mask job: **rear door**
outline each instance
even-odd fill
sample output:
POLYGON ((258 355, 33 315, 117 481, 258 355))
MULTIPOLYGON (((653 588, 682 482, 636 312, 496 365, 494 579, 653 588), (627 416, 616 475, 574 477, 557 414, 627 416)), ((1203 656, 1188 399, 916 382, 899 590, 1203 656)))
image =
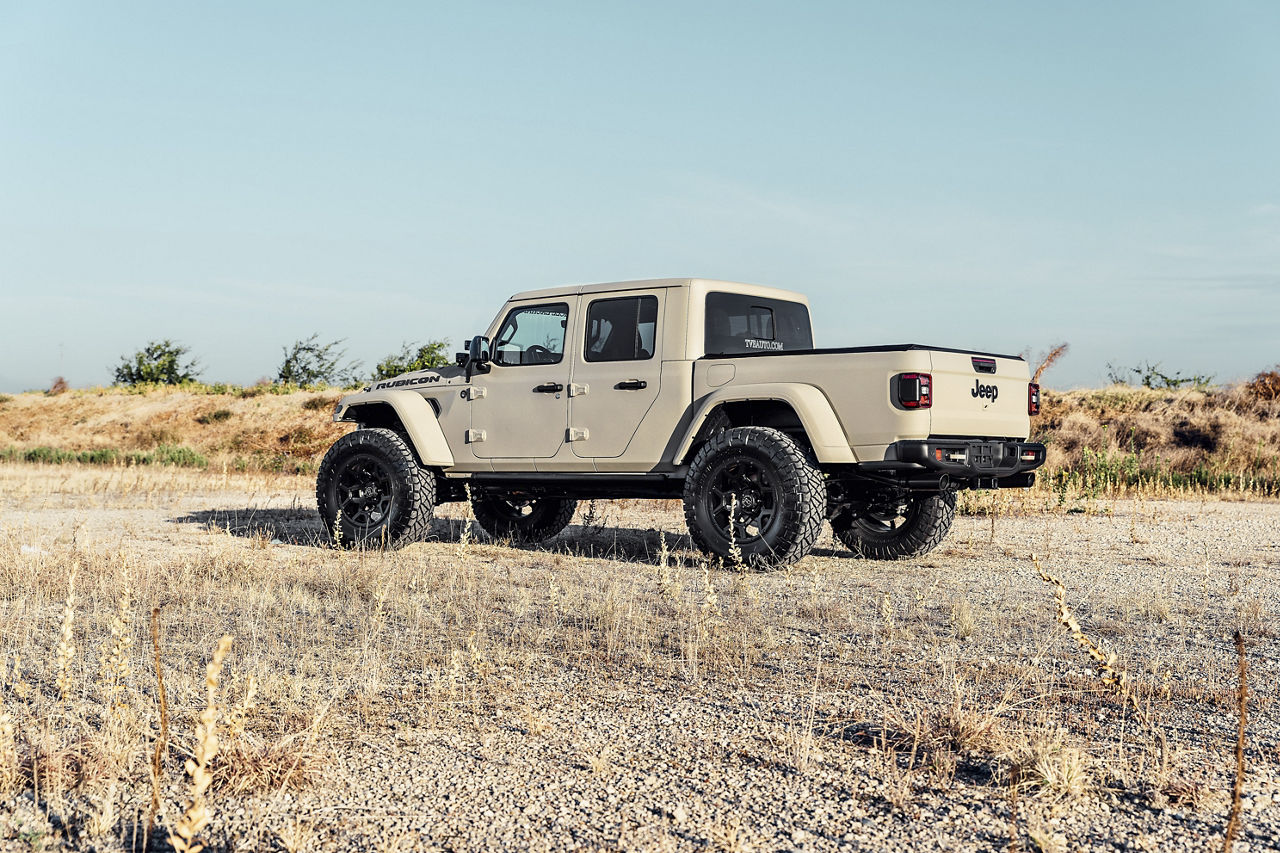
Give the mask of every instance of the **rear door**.
POLYGON ((614 458, 622 455, 660 392, 662 362, 660 318, 663 308, 664 288, 649 291, 630 291, 624 296, 581 297, 582 335, 575 357, 570 393, 569 435, 575 454, 582 458, 614 458))
POLYGON ((941 436, 963 436, 987 438, 1026 438, 1029 432, 1028 397, 1029 372, 1026 362, 1021 359, 931 350, 933 394, 930 429, 931 434, 941 436))

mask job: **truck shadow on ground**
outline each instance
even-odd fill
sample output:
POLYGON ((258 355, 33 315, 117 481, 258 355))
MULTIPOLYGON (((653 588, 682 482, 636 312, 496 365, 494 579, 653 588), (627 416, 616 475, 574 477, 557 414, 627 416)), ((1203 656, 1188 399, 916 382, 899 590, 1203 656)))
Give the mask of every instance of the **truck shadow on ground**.
MULTIPOLYGON (((562 533, 540 545, 527 547, 523 550, 571 554, 582 557, 623 562, 658 565, 664 538, 669 560, 672 564, 697 565, 702 558, 687 534, 648 528, 572 524, 562 533)), ((332 543, 314 510, 245 507, 196 511, 173 519, 173 523, 197 525, 209 531, 264 543, 331 549, 332 543)), ((467 520, 454 518, 435 518, 427 542, 460 542, 468 525, 467 520)), ((467 539, 472 543, 486 545, 510 544, 492 540, 472 521, 467 539)), ((816 547, 811 553, 817 556, 838 556, 842 552, 816 547)))

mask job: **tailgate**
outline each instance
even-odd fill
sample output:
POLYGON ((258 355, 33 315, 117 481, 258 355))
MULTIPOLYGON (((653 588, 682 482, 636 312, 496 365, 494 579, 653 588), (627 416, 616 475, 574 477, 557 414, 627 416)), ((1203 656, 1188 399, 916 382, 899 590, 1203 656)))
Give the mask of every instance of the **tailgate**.
POLYGON ((932 364, 933 400, 930 430, 933 436, 966 436, 984 438, 1025 438, 1029 435, 1028 394, 1029 368, 1023 359, 971 353, 936 351, 930 352, 932 364))

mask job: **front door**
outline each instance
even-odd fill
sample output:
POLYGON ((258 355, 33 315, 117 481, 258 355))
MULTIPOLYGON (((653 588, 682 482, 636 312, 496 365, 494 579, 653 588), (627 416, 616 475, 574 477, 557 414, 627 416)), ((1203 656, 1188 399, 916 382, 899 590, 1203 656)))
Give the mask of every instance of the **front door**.
POLYGON ((563 444, 567 427, 568 399, 566 388, 569 381, 570 364, 566 354, 571 337, 571 310, 578 297, 565 300, 517 305, 510 309, 491 344, 491 370, 487 373, 473 375, 471 429, 467 436, 476 456, 482 458, 547 458, 555 455, 563 444))
POLYGON ((661 377, 661 332, 658 328, 664 290, 595 299, 583 295, 584 333, 581 355, 574 366, 569 431, 574 435, 573 452, 581 458, 616 458, 623 454, 658 395, 661 377))

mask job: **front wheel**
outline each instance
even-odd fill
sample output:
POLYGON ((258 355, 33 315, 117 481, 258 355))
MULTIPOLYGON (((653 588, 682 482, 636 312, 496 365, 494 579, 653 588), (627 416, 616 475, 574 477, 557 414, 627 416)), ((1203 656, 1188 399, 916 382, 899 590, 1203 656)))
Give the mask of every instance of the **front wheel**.
POLYGON ((687 524, 694 543, 703 551, 756 568, 772 568, 797 562, 810 552, 818 537, 824 517, 826 491, 823 476, 801 445, 784 433, 767 427, 735 427, 715 434, 701 449, 691 463, 684 490, 684 507, 687 524))
POLYGON ((920 556, 935 549, 949 532, 955 515, 956 494, 953 490, 936 493, 906 493, 880 496, 868 501, 858 501, 844 507, 831 521, 836 538, 857 557, 887 560, 920 556))
POLYGON ((519 545, 532 545, 547 540, 562 531, 569 523, 576 509, 577 501, 553 498, 523 498, 517 495, 496 493, 483 493, 472 497, 472 507, 477 522, 493 539, 510 541, 519 545))
POLYGON ((327 452, 319 468, 316 493, 319 512, 332 539, 343 547, 398 546, 422 539, 429 532, 435 501, 435 479, 431 472, 419 468, 411 450, 401 435, 388 429, 359 429, 340 438, 327 452))

